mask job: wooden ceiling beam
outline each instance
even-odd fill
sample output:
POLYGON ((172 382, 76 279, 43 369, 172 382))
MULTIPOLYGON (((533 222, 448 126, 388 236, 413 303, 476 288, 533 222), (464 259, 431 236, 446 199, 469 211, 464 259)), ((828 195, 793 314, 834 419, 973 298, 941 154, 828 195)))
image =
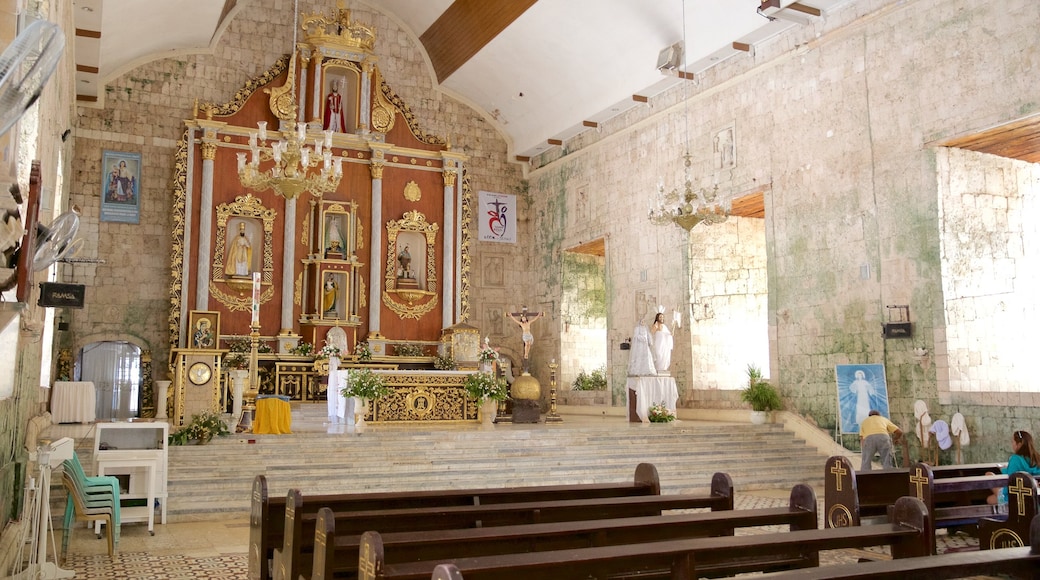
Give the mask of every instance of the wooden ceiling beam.
POLYGON ((538 0, 455 0, 441 16, 421 35, 420 39, 428 54, 439 82, 443 82, 477 53, 538 0))

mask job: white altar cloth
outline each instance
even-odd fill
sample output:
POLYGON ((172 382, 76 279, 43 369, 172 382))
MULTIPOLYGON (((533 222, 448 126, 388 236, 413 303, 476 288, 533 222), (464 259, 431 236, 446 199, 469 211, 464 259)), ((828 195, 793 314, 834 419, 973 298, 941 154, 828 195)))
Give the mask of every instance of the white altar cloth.
POLYGON ((634 391, 636 395, 636 414, 643 423, 649 422, 648 413, 649 407, 654 404, 662 403, 675 414, 678 395, 675 379, 669 376, 641 376, 639 377, 628 377, 626 384, 626 409, 630 407, 628 401, 630 391, 634 391))
POLYGON ((59 381, 54 383, 51 394, 51 407, 52 423, 93 423, 96 419, 96 389, 93 382, 81 382, 59 381))

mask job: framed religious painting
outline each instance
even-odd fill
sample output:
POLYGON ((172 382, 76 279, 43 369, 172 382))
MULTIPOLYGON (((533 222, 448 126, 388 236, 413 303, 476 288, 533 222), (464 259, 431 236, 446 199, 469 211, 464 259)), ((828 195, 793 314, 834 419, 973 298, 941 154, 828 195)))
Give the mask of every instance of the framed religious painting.
POLYGON ((869 414, 870 410, 876 410, 886 417, 890 417, 886 378, 884 364, 847 364, 835 366, 841 434, 859 434, 860 424, 869 414))
POLYGON ((104 151, 102 162, 102 183, 100 221, 138 224, 140 220, 140 195, 142 164, 140 153, 104 151))
POLYGON ((220 328, 220 313, 215 311, 206 311, 192 310, 189 314, 189 322, 187 347, 193 349, 206 350, 219 348, 220 328))

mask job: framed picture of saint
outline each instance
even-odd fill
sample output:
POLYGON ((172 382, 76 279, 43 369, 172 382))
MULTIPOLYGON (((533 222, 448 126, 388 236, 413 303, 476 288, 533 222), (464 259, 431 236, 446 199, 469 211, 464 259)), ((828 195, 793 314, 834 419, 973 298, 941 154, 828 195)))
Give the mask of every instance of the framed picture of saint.
POLYGON ((140 220, 141 154, 110 151, 103 151, 102 169, 103 167, 100 221, 131 223, 137 224, 140 220))
POLYGON ((189 321, 187 342, 188 348, 204 350, 215 349, 219 347, 220 329, 220 313, 215 311, 206 311, 192 310, 189 314, 189 321))

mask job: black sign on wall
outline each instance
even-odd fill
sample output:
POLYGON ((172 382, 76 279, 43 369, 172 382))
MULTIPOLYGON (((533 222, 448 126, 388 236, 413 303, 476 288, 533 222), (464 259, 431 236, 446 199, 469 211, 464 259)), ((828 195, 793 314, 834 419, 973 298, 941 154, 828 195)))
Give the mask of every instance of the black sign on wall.
POLYGON ((40 285, 41 292, 38 304, 43 307, 54 307, 83 308, 85 301, 85 286, 80 284, 68 284, 43 282, 40 285))

